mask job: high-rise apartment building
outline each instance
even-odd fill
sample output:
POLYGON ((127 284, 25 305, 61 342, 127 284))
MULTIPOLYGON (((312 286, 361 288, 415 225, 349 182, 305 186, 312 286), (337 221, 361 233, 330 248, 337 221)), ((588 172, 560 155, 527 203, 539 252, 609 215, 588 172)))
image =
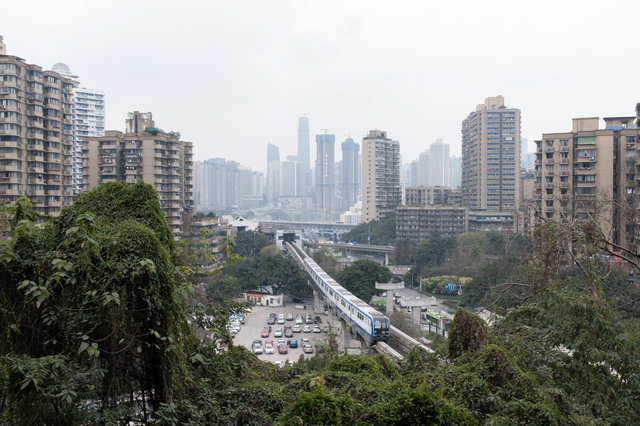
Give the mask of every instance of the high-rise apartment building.
POLYGON ((177 239, 182 236, 184 220, 183 215, 192 213, 194 201, 193 164, 193 143, 179 140, 179 134, 172 132, 166 133, 156 128, 151 113, 142 113, 137 111, 128 114, 124 133, 119 131, 106 131, 105 136, 87 138, 86 150, 83 154, 83 176, 82 191, 88 191, 103 183, 113 181, 122 181, 132 184, 142 180, 152 185, 157 192, 168 223, 177 239))
POLYGON ((26 195, 30 198, 35 210, 41 213, 54 216, 59 214, 62 207, 71 205, 73 198, 72 162, 73 148, 73 81, 53 71, 44 71, 39 65, 29 64, 19 57, 6 55, 6 47, 0 35, 0 198, 14 202, 18 197, 26 195))
POLYGON ((279 147, 270 143, 267 146, 267 166, 266 189, 267 196, 270 202, 274 202, 277 200, 278 196, 280 181, 280 156, 279 147))
POLYGON ((297 156, 288 156, 286 161, 280 162, 280 182, 279 197, 291 197, 302 196, 304 193, 303 187, 305 182, 304 177, 303 164, 297 161, 297 156))
POLYGON ((436 139, 436 142, 431 144, 429 152, 428 181, 428 185, 433 186, 450 186, 449 172, 450 174, 449 165, 449 145, 444 143, 442 139, 436 139))
POLYGON ((400 180, 400 154, 399 143, 387 137, 387 131, 371 130, 368 135, 363 138, 362 145, 362 219, 364 223, 373 220, 377 220, 395 214, 396 209, 401 203, 402 198, 400 180))
POLYGON ((571 223, 585 217, 595 218, 605 237, 622 246, 635 247, 638 242, 637 238, 640 195, 638 188, 638 177, 640 173, 640 149, 638 143, 640 136, 638 126, 634 124, 634 116, 604 118, 605 128, 600 130, 598 117, 573 119, 572 132, 542 134, 542 140, 536 141, 535 180, 534 192, 537 221, 552 220, 561 223, 571 223))
POLYGON ((331 134, 321 134, 316 136, 317 151, 315 172, 316 200, 317 209, 321 211, 324 217, 328 219, 334 213, 335 181, 335 135, 331 134))
POLYGON ((105 105, 104 92, 87 88, 81 87, 77 76, 72 73, 67 65, 63 63, 57 63, 51 68, 64 77, 73 80, 74 88, 73 119, 73 172, 74 194, 79 194, 81 190, 82 177, 83 173, 82 168, 82 152, 85 146, 87 137, 97 137, 104 136, 105 130, 105 105))
POLYGON ((449 173, 450 181, 449 186, 454 189, 460 187, 461 183, 461 157, 457 156, 451 156, 449 163, 449 168, 450 172, 449 173))
POLYGON ((462 122, 462 192, 464 205, 471 208, 493 211, 512 211, 517 209, 519 199, 520 153, 520 128, 521 114, 519 109, 505 107, 503 96, 485 98, 485 104, 481 104, 462 122))
POLYGON ((302 192, 301 195, 304 195, 309 192, 312 180, 311 175, 310 149, 309 126, 309 121, 308 117, 304 116, 298 118, 298 142, 297 161, 302 164, 303 176, 303 181, 298 184, 302 192))
POLYGON ((348 138, 341 144, 342 152, 341 183, 340 182, 343 202, 342 210, 346 210, 355 205, 360 195, 360 184, 361 178, 359 144, 354 142, 352 138, 348 138))

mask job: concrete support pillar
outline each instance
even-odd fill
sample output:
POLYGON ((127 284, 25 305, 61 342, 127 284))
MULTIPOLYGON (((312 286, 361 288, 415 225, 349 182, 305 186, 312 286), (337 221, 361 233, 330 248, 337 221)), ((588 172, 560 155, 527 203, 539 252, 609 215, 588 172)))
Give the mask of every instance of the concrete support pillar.
POLYGON ((389 258, 388 253, 385 253, 384 256, 384 266, 388 266, 389 264, 389 258))
POLYGON ((416 324, 420 324, 421 320, 421 307, 419 306, 415 306, 413 307, 412 308, 412 312, 413 318, 416 324))
POLYGON ((393 292, 389 290, 386 293, 386 313, 387 315, 393 312, 394 303, 393 292))
POLYGON ((324 313, 325 309, 324 308, 324 301, 322 296, 318 291, 314 290, 313 289, 314 303, 314 312, 317 314, 324 313))

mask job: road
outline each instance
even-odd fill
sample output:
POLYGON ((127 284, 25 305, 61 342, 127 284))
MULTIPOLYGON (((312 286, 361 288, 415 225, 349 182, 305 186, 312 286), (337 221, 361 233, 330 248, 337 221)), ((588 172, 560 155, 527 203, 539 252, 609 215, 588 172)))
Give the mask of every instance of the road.
MULTIPOLYGON (((418 298, 427 299, 431 299, 431 296, 423 295, 409 287, 405 287, 404 289, 396 290, 395 292, 399 293, 405 301, 406 304, 410 305, 410 303, 407 303, 407 299, 420 299, 418 298)), ((439 312, 444 312, 449 313, 451 309, 445 305, 442 304, 443 299, 436 298, 436 305, 429 305, 428 308, 430 311, 439 312)))

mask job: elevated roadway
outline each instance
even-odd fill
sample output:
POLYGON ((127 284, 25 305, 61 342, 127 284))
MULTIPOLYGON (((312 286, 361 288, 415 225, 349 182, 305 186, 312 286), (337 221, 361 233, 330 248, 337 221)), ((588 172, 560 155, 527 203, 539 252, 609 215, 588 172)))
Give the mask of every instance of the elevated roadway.
POLYGON ((348 254, 351 252, 357 252, 379 254, 384 256, 384 264, 386 267, 389 263, 388 255, 396 250, 394 246, 385 246, 361 244, 337 243, 331 243, 315 242, 305 241, 304 244, 310 247, 324 247, 334 249, 346 249, 348 254))

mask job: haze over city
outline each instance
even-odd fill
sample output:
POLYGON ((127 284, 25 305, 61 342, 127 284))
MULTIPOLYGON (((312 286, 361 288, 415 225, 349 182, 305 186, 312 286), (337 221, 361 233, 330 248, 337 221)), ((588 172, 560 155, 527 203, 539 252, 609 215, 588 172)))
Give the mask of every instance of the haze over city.
POLYGON ((487 96, 504 95, 506 105, 522 109, 522 137, 529 140, 528 152, 543 132, 564 131, 573 117, 630 114, 637 97, 611 95, 636 85, 639 60, 633 53, 638 2, 622 1, 607 5, 594 1, 548 2, 456 2, 452 4, 393 3, 370 1, 308 3, 291 1, 181 2, 140 2, 24 1, 3 5, 1 30, 10 53, 47 67, 62 61, 87 85, 106 92, 106 129, 122 129, 127 111, 151 111, 163 128, 181 132, 183 139, 195 142, 195 160, 223 157, 264 172, 267 142, 278 145, 283 156, 297 154, 297 117, 308 112, 311 136, 326 130, 341 141, 349 135, 359 142, 369 129, 383 129, 400 144, 403 162, 411 161, 439 137, 451 146, 451 154, 460 155, 460 122, 487 96), (59 26, 65 18, 73 24, 59 26), (51 47, 42 50, 43 40, 51 47))

